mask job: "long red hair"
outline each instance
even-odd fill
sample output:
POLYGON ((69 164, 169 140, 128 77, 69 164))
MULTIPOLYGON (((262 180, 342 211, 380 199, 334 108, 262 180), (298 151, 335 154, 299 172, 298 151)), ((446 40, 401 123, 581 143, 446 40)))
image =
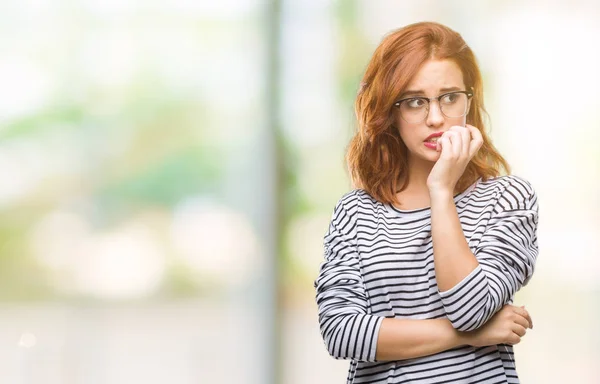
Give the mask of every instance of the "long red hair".
POLYGON ((461 68, 466 88, 474 93, 466 122, 480 129, 483 139, 482 147, 469 163, 456 186, 459 191, 463 191, 480 177, 484 180, 500 175, 501 169, 510 174, 510 166, 494 147, 486 133, 483 115, 487 116, 483 103, 482 77, 474 54, 459 34, 446 26, 431 22, 421 22, 398 29, 386 35, 375 51, 366 69, 355 103, 358 130, 349 143, 346 158, 351 178, 355 187, 362 188, 379 201, 391 204, 397 202, 396 194, 407 187, 408 150, 394 125, 393 104, 425 61, 432 59, 451 59, 461 68), (403 178, 404 183, 399 185, 403 178))

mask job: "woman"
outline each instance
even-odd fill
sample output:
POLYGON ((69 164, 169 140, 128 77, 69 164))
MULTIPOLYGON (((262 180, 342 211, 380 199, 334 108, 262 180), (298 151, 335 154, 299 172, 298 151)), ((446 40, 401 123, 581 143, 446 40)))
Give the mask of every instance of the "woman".
POLYGON ((481 75, 473 53, 458 33, 438 23, 417 23, 398 30, 385 37, 375 52, 367 68, 356 102, 359 129, 349 146, 347 157, 351 177, 358 188, 343 196, 336 205, 325 241, 325 258, 315 283, 321 332, 330 354, 336 358, 351 359, 347 383, 519 383, 513 357, 513 348, 533 325, 526 308, 511 305, 514 294, 531 279, 538 251, 537 240, 538 207, 536 194, 529 182, 515 175, 500 176, 500 171, 510 172, 507 162, 495 149, 486 135, 482 116, 484 112, 481 75))

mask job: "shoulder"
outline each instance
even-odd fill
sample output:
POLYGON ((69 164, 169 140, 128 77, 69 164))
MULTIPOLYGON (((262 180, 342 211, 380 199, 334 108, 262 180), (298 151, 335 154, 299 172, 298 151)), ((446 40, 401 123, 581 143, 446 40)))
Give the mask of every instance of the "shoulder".
POLYGON ((498 200, 497 203, 501 210, 525 210, 537 208, 537 196, 534 188, 530 181, 520 176, 514 174, 492 178, 482 182, 482 187, 491 189, 498 200))
POLYGON ((364 213, 373 212, 379 209, 383 204, 375 199, 363 189, 355 189, 344 194, 336 203, 332 218, 334 222, 344 219, 349 220, 355 220, 358 213, 364 213))
POLYGON ((381 203, 376 200, 369 194, 365 190, 361 189, 355 189, 351 191, 344 194, 339 200, 336 206, 343 206, 350 210, 357 207, 362 206, 371 206, 380 205, 381 203))

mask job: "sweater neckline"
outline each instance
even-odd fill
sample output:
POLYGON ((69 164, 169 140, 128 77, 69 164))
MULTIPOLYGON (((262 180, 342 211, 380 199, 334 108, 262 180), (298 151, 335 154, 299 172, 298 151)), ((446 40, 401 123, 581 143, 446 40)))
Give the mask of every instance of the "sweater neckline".
MULTIPOLYGON (((430 214, 431 206, 422 208, 407 210, 400 209, 395 207, 391 204, 385 204, 388 211, 398 216, 410 216, 411 218, 416 217, 421 217, 430 214)), ((462 192, 455 195, 453 199, 456 204, 461 200, 467 196, 471 191, 475 189, 479 182, 481 182, 481 177, 472 184, 462 192)))

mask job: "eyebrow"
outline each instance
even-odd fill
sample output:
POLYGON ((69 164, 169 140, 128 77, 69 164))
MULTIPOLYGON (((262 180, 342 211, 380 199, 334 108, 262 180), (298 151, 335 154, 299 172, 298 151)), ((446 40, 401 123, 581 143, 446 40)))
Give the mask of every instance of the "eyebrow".
MULTIPOLYGON (((400 99, 413 96, 424 96, 425 92, 421 90, 407 90, 401 94, 400 99)), ((461 91, 462 89, 458 87, 446 87, 448 88, 444 88, 440 89, 440 94, 447 93, 445 92, 461 91)))

